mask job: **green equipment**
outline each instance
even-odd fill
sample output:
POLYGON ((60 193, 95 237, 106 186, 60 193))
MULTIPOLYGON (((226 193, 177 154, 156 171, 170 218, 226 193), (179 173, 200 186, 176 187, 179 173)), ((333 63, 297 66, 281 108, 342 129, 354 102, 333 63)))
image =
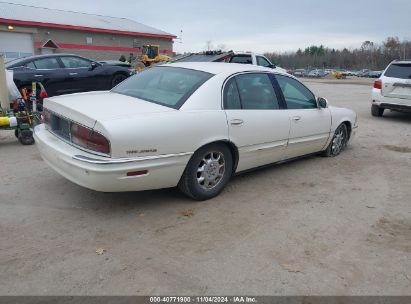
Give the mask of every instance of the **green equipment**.
POLYGON ((14 130, 14 133, 22 145, 30 145, 34 144, 33 132, 32 129, 35 125, 40 123, 41 117, 40 113, 29 110, 26 104, 22 99, 17 102, 17 109, 15 108, 11 111, 3 111, 0 107, 0 130, 14 130))

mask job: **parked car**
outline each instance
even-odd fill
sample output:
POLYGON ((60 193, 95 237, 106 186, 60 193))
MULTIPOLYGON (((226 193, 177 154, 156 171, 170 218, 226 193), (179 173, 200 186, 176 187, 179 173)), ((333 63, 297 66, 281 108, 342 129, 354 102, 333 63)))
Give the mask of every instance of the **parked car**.
POLYGON ((366 75, 370 78, 379 78, 381 75, 383 71, 368 71, 368 75, 366 75))
POLYGON ((309 71, 308 76, 309 77, 315 77, 313 78, 319 77, 319 70, 317 69, 316 69, 309 71))
POLYGON ((347 77, 348 76, 356 76, 357 74, 357 72, 349 70, 342 70, 341 72, 343 76, 347 77))
POLYGON ((296 69, 295 71, 294 69, 293 75, 297 77, 307 77, 309 73, 307 70, 303 69, 296 69))
POLYGON ((219 194, 227 184, 233 174, 261 166, 312 153, 322 153, 327 156, 336 156, 343 150, 357 129, 357 117, 353 111, 342 108, 330 107, 324 98, 318 98, 303 84, 291 75, 267 68, 237 64, 215 63, 177 63, 150 68, 131 77, 108 92, 94 92, 49 98, 45 99, 44 123, 35 128, 35 138, 41 155, 49 165, 66 178, 84 187, 105 192, 134 191, 178 186, 188 196, 197 200, 209 199, 219 194))
POLYGON ((116 66, 108 64, 102 64, 80 56, 69 54, 52 54, 46 55, 32 56, 14 60, 6 63, 6 69, 13 70, 14 81, 20 90, 25 87, 30 88, 32 82, 39 82, 43 84, 49 96, 53 96, 71 93, 92 91, 105 90, 109 90, 113 87, 133 74, 127 67, 116 66))
POLYGON ((236 53, 230 57, 228 61, 229 63, 250 64, 264 67, 276 69, 281 72, 287 72, 286 70, 280 67, 273 64, 268 58, 263 55, 250 52, 246 52, 242 53, 236 53))
POLYGON ((395 110, 396 111, 411 112, 411 60, 405 61, 394 61, 388 65, 383 74, 379 79, 375 81, 372 91, 372 97, 371 114, 374 116, 382 116, 385 109, 395 110))
POLYGON ((368 75, 370 71, 369 69, 362 69, 362 70, 358 72, 358 77, 368 77, 368 75))
POLYGON ((328 74, 323 70, 321 69, 313 69, 315 70, 311 70, 308 74, 308 77, 312 77, 316 78, 323 77, 328 74))

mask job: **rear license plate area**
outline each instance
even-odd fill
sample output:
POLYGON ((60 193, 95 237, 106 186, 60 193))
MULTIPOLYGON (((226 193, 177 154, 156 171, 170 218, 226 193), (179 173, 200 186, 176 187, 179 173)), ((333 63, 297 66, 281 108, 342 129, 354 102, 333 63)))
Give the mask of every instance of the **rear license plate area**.
POLYGON ((70 122, 67 120, 55 115, 51 115, 50 121, 50 125, 51 131, 57 135, 58 136, 63 138, 67 140, 70 140, 70 122))

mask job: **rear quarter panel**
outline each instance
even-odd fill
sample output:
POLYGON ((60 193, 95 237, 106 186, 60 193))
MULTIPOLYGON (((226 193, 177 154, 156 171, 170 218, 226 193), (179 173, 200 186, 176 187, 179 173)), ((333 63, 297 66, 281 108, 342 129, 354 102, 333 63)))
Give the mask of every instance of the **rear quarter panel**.
POLYGON ((99 131, 104 134, 109 138, 111 145, 112 157, 136 157, 194 152, 202 146, 215 141, 223 140, 227 140, 228 136, 228 128, 225 113, 221 110, 194 110, 190 111, 176 111, 164 113, 158 113, 147 115, 137 115, 110 120, 96 123, 95 130, 99 131))

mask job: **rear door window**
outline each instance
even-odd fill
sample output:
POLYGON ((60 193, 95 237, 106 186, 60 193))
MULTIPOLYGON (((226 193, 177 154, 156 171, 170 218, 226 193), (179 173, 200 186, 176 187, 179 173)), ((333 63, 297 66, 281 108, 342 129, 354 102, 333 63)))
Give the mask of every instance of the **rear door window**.
POLYGON ((56 58, 46 58, 42 59, 39 59, 34 61, 34 65, 35 65, 37 69, 59 69, 60 67, 60 66, 56 58))
POLYGON ((91 66, 91 62, 87 60, 77 57, 61 57, 61 59, 66 69, 67 68, 87 68, 91 66))
POLYGON ((279 109, 279 103, 271 81, 268 74, 262 73, 247 73, 235 77, 239 92, 242 109, 256 110, 261 109, 279 109))
POLYGON ((36 66, 35 66, 33 61, 26 63, 26 65, 24 65, 28 68, 32 69, 36 69, 36 66))
POLYGON ((389 77, 403 79, 411 79, 411 63, 403 64, 398 63, 394 63, 390 65, 384 75, 384 76, 389 77))
POLYGON ((224 91, 224 108, 227 109, 241 109, 241 103, 237 85, 234 77, 233 77, 226 83, 224 91))

